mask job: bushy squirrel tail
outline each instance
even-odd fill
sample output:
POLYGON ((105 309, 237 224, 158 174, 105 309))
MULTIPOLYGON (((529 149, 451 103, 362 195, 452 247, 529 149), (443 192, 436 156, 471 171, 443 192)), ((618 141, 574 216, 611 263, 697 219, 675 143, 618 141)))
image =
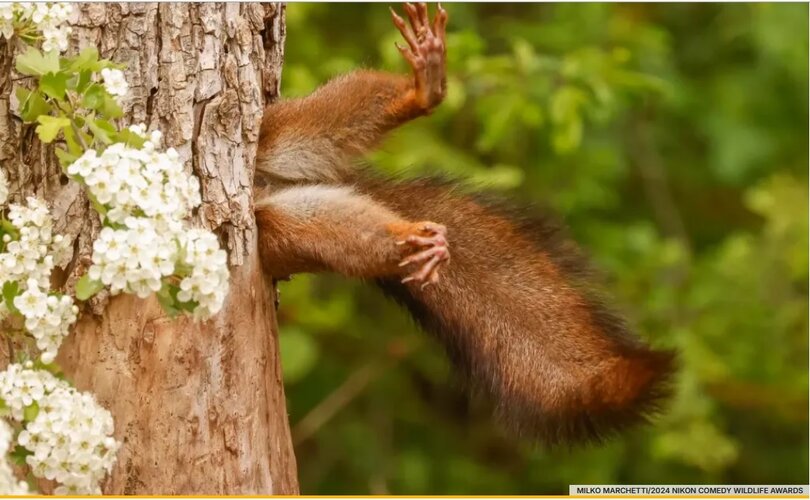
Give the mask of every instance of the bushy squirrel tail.
POLYGON ((577 249, 548 218, 527 218, 518 212, 458 191, 453 184, 438 180, 392 181, 365 176, 354 181, 356 188, 411 220, 435 220, 446 226, 453 260, 442 271, 440 283, 420 290, 386 279, 376 281, 385 293, 404 305, 422 327, 440 340, 461 376, 474 392, 482 393, 495 403, 496 413, 511 431, 552 444, 571 444, 602 439, 629 426, 645 421, 669 395, 671 378, 675 370, 674 352, 652 349, 629 331, 625 321, 608 309, 593 291, 591 272, 577 249))

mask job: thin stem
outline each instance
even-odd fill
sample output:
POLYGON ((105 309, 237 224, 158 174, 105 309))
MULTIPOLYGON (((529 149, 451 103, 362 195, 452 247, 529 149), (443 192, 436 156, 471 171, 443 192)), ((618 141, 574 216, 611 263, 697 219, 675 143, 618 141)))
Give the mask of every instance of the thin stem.
POLYGON ((90 149, 88 145, 86 143, 81 133, 81 132, 75 123, 75 122, 72 118, 71 121, 71 126, 79 142, 83 149, 84 150, 86 151, 90 149))
POLYGON ((69 116, 71 123, 71 127, 77 137, 77 139, 85 152, 90 149, 83 137, 80 130, 75 122, 75 111, 76 107, 70 92, 65 92, 70 108, 70 110, 62 110, 69 116))

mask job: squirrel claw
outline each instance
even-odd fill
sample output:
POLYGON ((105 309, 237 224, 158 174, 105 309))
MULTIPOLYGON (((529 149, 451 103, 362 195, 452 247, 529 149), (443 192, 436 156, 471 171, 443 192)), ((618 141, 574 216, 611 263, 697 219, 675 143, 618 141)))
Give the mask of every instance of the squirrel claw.
POLYGON ((445 226, 430 222, 418 223, 418 230, 422 235, 410 235, 403 240, 395 241, 400 246, 407 244, 420 250, 407 256, 399 263, 399 267, 404 267, 413 264, 419 264, 419 269, 402 279, 402 283, 408 283, 412 281, 420 283, 422 289, 439 282, 439 267, 451 259, 446 237, 447 231, 445 226))
MULTIPOLYGON (((399 263, 399 267, 403 267, 412 263, 425 262, 431 263, 432 259, 445 260, 449 259, 449 253, 445 245, 443 244, 440 246, 433 246, 410 256, 404 259, 399 263)), ((426 274, 422 279, 423 279, 428 275, 426 274)))
MULTIPOLYGON (((449 254, 445 248, 436 247, 419 253, 428 255, 423 258, 430 258, 417 271, 403 279, 403 283, 406 283, 410 281, 417 281, 422 283, 422 289, 431 282, 426 280, 436 269, 440 262, 449 258, 449 254)), ((408 262, 403 261, 400 265, 401 266, 414 261, 408 262)))
POLYGON ((447 228, 443 225, 431 222, 424 222, 421 228, 421 231, 426 232, 431 234, 440 235, 444 238, 447 234, 447 228))
POLYGON ((445 70, 447 13, 443 8, 439 7, 432 24, 426 3, 404 3, 404 9, 408 19, 408 23, 391 8, 392 19, 395 26, 407 43, 407 47, 395 45, 413 70, 415 91, 418 104, 427 112, 433 109, 444 99, 446 92, 446 75, 445 70))

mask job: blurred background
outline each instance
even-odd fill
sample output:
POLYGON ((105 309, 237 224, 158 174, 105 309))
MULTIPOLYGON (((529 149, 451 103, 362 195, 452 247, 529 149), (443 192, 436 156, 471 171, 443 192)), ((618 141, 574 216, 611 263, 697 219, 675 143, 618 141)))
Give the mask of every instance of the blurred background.
MULTIPOLYGON (((332 276, 299 276, 281 286, 281 340, 287 395, 303 494, 515 494, 566 493, 568 484, 619 483, 808 483, 808 5, 804 4, 450 4, 448 100, 430 117, 418 120, 397 132, 370 159, 376 169, 413 174, 443 172, 501 191, 506 198, 548 204, 564 218, 577 240, 591 254, 618 306, 644 336, 657 345, 676 348, 682 357, 676 398, 656 423, 598 447, 550 451, 508 438, 494 423, 486 407, 462 394, 439 345, 416 329, 406 315, 369 286, 332 276)), ((288 97, 307 94, 330 77, 361 66, 407 72, 393 43, 399 39, 385 4, 292 4, 287 7, 287 46, 281 93, 288 97)))

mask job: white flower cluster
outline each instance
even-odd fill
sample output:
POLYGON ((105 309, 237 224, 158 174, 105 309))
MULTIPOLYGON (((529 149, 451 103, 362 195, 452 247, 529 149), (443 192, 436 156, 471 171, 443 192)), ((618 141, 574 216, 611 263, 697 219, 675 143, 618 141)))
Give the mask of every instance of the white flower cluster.
POLYGON ((46 395, 60 387, 69 387, 66 382, 58 379, 48 372, 43 370, 34 370, 30 361, 24 365, 16 363, 8 365, 5 371, 0 372, 0 395, 14 420, 21 422, 24 418, 24 409, 39 401, 46 395))
POLYGON ((197 229, 190 229, 180 234, 181 256, 180 260, 182 265, 191 269, 190 274, 182 279, 179 286, 180 290, 177 294, 177 299, 182 302, 194 301, 200 305, 194 310, 194 316, 198 318, 210 317, 220 309, 227 293, 229 273, 227 267, 227 255, 225 251, 219 248, 219 242, 215 235, 208 231, 197 229))
POLYGON ((14 3, 6 2, 2 2, 0 5, 0 36, 9 39, 14 35, 15 29, 15 22, 17 15, 18 8, 14 3))
POLYGON ((108 209, 107 218, 116 223, 123 223, 127 216, 144 216, 157 219, 161 222, 178 221, 186 217, 201 203, 199 181, 195 176, 187 174, 177 152, 172 147, 164 152, 158 151, 160 132, 153 132, 152 136, 140 150, 121 143, 112 144, 99 155, 93 150, 88 150, 67 168, 68 174, 79 177, 94 198, 108 209))
POLYGON ((11 410, 12 417, 18 421, 24 421, 25 409, 36 403, 39 410, 18 436, 17 443, 31 452, 25 459, 35 476, 57 481, 62 485, 56 489, 55 494, 101 494, 99 483, 114 465, 116 453, 120 445, 113 437, 113 422, 111 414, 97 403, 91 394, 79 392, 46 371, 31 369, 31 365, 10 364, 6 371, 0 373, 0 395, 11 410))
MULTIPOLYGON (((161 289, 164 278, 175 275, 181 278, 177 300, 195 305, 194 318, 207 318, 221 310, 228 287, 227 255, 219 246, 217 238, 210 232, 192 229, 182 221, 201 203, 199 180, 195 176, 187 174, 177 152, 172 148, 159 152, 161 133, 155 130, 139 150, 118 142, 99 155, 93 149, 86 152, 68 167, 67 172, 86 185, 90 194, 106 211, 106 219, 114 225, 103 229, 93 248, 93 264, 88 271, 89 277, 110 287, 111 294, 123 292, 134 293, 143 298, 161 289)), ((147 134, 145 125, 135 125, 129 130, 143 137, 147 134)))
POLYGON ((28 197, 26 205, 12 204, 9 209, 8 218, 19 234, 18 240, 9 234, 3 235, 4 251, 0 256, 0 280, 4 283, 10 281, 18 281, 22 287, 31 278, 36 282, 39 288, 50 289, 50 275, 55 266, 62 267, 68 263, 72 253, 69 242, 62 235, 53 235, 52 218, 45 203, 35 197, 28 197))
POLYGON ((55 358, 62 341, 70 332, 70 327, 76 320, 79 309, 73 302, 72 297, 65 295, 49 295, 39 289, 35 280, 29 280, 26 291, 14 298, 14 305, 25 318, 25 327, 36 340, 37 346, 42 352, 41 356, 42 362, 51 363, 55 358))
POLYGON ((109 288, 113 296, 123 291, 134 293, 142 298, 160 290, 162 284, 161 279, 174 273, 178 250, 174 231, 160 231, 154 219, 130 217, 125 220, 125 229, 104 228, 94 243, 93 263, 88 272, 91 279, 100 281, 109 288))
POLYGON ((29 494, 28 484, 23 481, 19 481, 14 474, 12 469, 6 458, 6 456, 10 448, 13 436, 11 427, 7 424, 5 420, 0 419, 0 495, 24 495, 29 494))
POLYGON ((108 93, 114 96, 124 96, 127 94, 129 87, 122 70, 105 68, 101 70, 104 86, 108 93))
MULTIPOLYGON (((22 293, 14 298, 14 305, 25 318, 25 327, 35 339, 38 347, 42 352, 42 360, 47 363, 53 360, 62 341, 69 333, 70 326, 76 321, 78 310, 70 296, 48 295, 51 273, 56 266, 64 267, 71 257, 70 242, 60 235, 54 235, 52 229, 52 219, 46 205, 36 198, 28 197, 26 206, 14 204, 10 206, 8 218, 18 233, 16 238, 10 234, 3 235, 4 250, 0 255, 0 283, 17 282, 22 293)), ((1 315, 7 315, 9 304, 3 304, 1 315)))
POLYGON ((54 50, 63 51, 67 49, 68 43, 67 37, 71 32, 71 27, 64 25, 72 11, 73 6, 69 3, 63 2, 34 3, 30 2, 1 2, 0 7, 0 34, 7 39, 11 38, 17 29, 25 29, 31 24, 42 33, 43 42, 42 47, 45 52, 54 50))

